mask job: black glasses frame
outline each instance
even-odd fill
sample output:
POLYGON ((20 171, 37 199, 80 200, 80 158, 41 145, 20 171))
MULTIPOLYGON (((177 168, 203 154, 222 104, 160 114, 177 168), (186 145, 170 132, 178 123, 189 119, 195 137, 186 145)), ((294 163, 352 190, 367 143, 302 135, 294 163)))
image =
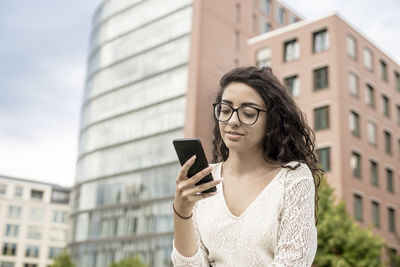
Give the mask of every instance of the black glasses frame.
POLYGON ((245 125, 252 125, 256 123, 258 119, 260 111, 261 112, 268 112, 264 110, 256 107, 250 106, 241 106, 237 108, 234 108, 230 105, 226 103, 213 103, 214 111, 214 117, 220 122, 225 122, 229 121, 235 112, 237 113, 237 116, 240 122, 245 125), (238 110, 246 107, 250 107, 255 109, 256 111, 257 109, 257 115, 255 120, 253 123, 249 124, 242 122, 239 115, 238 110), (232 110, 232 112, 228 119, 224 120, 219 120, 216 114, 216 106, 219 105, 224 105, 229 106, 232 110))

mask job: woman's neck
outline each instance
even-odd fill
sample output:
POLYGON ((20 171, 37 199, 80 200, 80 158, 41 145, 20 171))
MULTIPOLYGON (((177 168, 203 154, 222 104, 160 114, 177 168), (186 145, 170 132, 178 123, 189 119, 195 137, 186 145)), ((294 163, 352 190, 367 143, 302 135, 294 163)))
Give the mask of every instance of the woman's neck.
POLYGON ((280 166, 279 163, 272 163, 265 161, 264 154, 262 150, 256 151, 247 151, 245 152, 229 151, 229 158, 225 161, 224 166, 225 174, 227 171, 231 175, 236 177, 240 177, 244 175, 256 172, 261 171, 265 172, 266 171, 272 170, 280 166))

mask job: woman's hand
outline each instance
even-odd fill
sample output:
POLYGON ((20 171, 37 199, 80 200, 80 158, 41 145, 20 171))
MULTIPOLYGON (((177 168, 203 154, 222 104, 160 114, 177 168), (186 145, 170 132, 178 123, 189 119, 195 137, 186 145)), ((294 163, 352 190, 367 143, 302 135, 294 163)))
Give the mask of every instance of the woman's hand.
POLYGON ((219 184, 223 180, 218 179, 202 184, 196 186, 195 184, 212 171, 212 167, 208 167, 197 173, 189 179, 187 176, 188 171, 195 161, 195 156, 193 156, 181 167, 176 181, 176 192, 175 197, 174 206, 177 212, 181 215, 188 218, 191 214, 195 204, 199 200, 207 198, 216 194, 218 192, 206 193, 200 193, 219 184))

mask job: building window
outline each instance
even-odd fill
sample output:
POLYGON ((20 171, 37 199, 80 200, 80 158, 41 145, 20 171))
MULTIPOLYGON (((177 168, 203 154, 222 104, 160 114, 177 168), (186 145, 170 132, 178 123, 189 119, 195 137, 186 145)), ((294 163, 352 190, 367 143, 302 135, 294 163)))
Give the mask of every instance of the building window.
POLYGON ((389 260, 388 266, 393 267, 399 267, 398 261, 399 263, 398 259, 395 258, 398 257, 397 252, 398 251, 394 248, 389 248, 388 246, 387 251, 387 253, 389 260))
POLYGON ((351 72, 349 74, 349 90, 352 96, 358 97, 359 96, 358 83, 358 76, 355 74, 351 72))
POLYGON ((398 141, 398 157, 400 161, 400 138, 398 141))
POLYGON ((370 145, 376 146, 377 144, 377 127, 375 123, 371 121, 367 121, 367 129, 368 141, 370 145))
POLYGON ((0 196, 5 196, 6 194, 6 185, 4 184, 0 184, 0 196))
POLYGON ((39 256, 39 246, 27 245, 26 247, 25 256, 28 257, 38 258, 39 256))
POLYGON ((387 68, 387 64, 384 62, 386 61, 380 60, 380 65, 381 75, 381 79, 387 82, 388 81, 387 68))
POLYGON ((13 262, 9 262, 1 261, 0 263, 0 267, 15 267, 15 264, 13 262))
POLYGON ((356 60, 357 58, 356 40, 352 35, 348 35, 347 38, 347 53, 352 59, 356 60))
POLYGON ((387 187, 387 191, 391 193, 394 193, 393 178, 393 171, 389 169, 386 169, 386 173, 387 187))
POLYGON ((384 131, 384 136, 385 148, 385 152, 390 155, 392 154, 391 143, 391 135, 388 131, 384 131))
POLYGON ((257 28, 258 22, 257 17, 254 13, 252 16, 252 31, 255 35, 257 32, 257 28))
POLYGON ((239 3, 236 3, 235 8, 235 19, 236 23, 239 23, 240 21, 240 12, 241 8, 239 3))
POLYGON ((366 84, 366 102, 370 107, 375 108, 375 91, 372 85, 368 84, 366 84))
POLYGON ((20 219, 22 214, 22 208, 17 206, 9 206, 8 213, 8 218, 15 219, 20 219))
POLYGON ((234 45, 235 51, 238 51, 239 50, 240 42, 240 35, 239 31, 235 31, 234 40, 234 45))
POLYGON ((23 193, 23 188, 21 187, 15 187, 14 190, 14 196, 19 198, 22 197, 23 193))
POLYGON ((267 47, 266 48, 262 48, 257 51, 256 56, 256 63, 259 68, 264 67, 270 67, 271 65, 271 49, 267 47))
POLYGON ((4 243, 3 246, 3 255, 8 256, 14 256, 16 255, 17 245, 18 244, 12 243, 4 243))
POLYGON ((24 267, 38 267, 38 265, 36 264, 30 263, 26 263, 25 262, 24 267))
POLYGON ((359 195, 358 194, 354 194, 353 196, 354 200, 354 209, 355 219, 358 221, 363 221, 363 210, 362 197, 359 195))
POLYGON ((399 72, 395 71, 395 87, 398 92, 400 92, 400 76, 399 72))
POLYGON ((261 33, 263 33, 270 32, 272 29, 271 23, 264 21, 262 21, 262 23, 261 28, 262 26, 261 33))
POLYGON ((68 191, 63 190, 59 190, 53 189, 52 191, 51 202, 53 203, 68 204, 69 202, 70 192, 68 191))
POLYGON ((293 75, 295 76, 291 76, 284 79, 284 81, 292 97, 297 97, 299 94, 300 93, 299 80, 297 75, 293 75))
POLYGON ((379 185, 378 169, 378 165, 375 161, 371 160, 370 161, 370 181, 372 185, 377 186, 379 185))
POLYGON ((395 233, 396 231, 395 224, 396 226, 395 219, 395 210, 392 208, 388 208, 388 221, 389 231, 395 233))
POLYGON ((28 229, 27 234, 27 238, 30 239, 35 239, 40 240, 42 237, 42 229, 41 227, 33 226, 29 226, 28 229))
POLYGON ((331 170, 330 157, 330 147, 325 147, 327 148, 321 148, 317 150, 318 161, 320 165, 320 166, 323 170, 327 172, 331 170))
POLYGON ((43 191, 37 190, 31 190, 31 199, 38 200, 42 200, 43 198, 43 191))
POLYGON ((350 165, 352 170, 353 176, 360 178, 361 178, 361 155, 355 152, 352 152, 351 158, 350 161, 350 165))
POLYGON ((293 39, 284 43, 284 60, 285 62, 289 62, 295 60, 299 58, 299 45, 297 41, 297 39, 293 39))
POLYGON ((349 115, 349 129, 351 133, 355 136, 360 137, 360 121, 359 116, 356 112, 352 111, 351 111, 349 115))
POLYGON ((372 72, 373 70, 373 56, 371 50, 367 48, 364 48, 364 65, 366 69, 372 72))
POLYGON ((313 34, 313 52, 316 53, 321 52, 327 49, 329 45, 327 30, 325 29, 317 32, 315 32, 313 34))
POLYGON ((390 118, 390 101, 388 97, 384 95, 382 95, 382 111, 383 115, 389 118, 390 118))
POLYGON ((328 129, 329 127, 329 106, 323 106, 325 107, 315 108, 314 111, 314 119, 315 127, 314 125, 315 130, 319 130, 328 129))
POLYGON ((57 257, 62 253, 63 249, 64 248, 56 247, 49 247, 49 253, 48 257, 49 259, 53 259, 57 257))
POLYGON ((372 206, 372 220, 375 227, 380 227, 380 210, 379 203, 375 201, 373 201, 371 202, 372 206))
POLYGON ((5 236, 10 237, 18 237, 19 231, 19 227, 18 225, 8 224, 6 226, 5 232, 5 236))
POLYGON ((260 20, 260 33, 263 34, 261 33, 266 33, 270 31, 271 31, 272 27, 270 23, 263 20, 260 20))
POLYGON ((270 15, 271 5, 271 0, 260 0, 260 5, 261 9, 265 14, 270 15))
POLYGON ((33 208, 31 209, 30 220, 35 221, 43 221, 45 217, 45 209, 41 208, 33 208))
POLYGON ((314 91, 315 91, 327 88, 328 86, 328 67, 324 67, 313 70, 313 74, 314 78, 313 77, 314 83, 314 91))
POLYGON ((400 125, 400 105, 395 106, 397 107, 397 124, 400 125))
POLYGON ((57 241, 62 242, 66 241, 66 231, 61 229, 50 229, 49 234, 49 240, 52 241, 57 241))
POLYGON ((299 20, 295 15, 291 14, 289 14, 289 22, 290 24, 298 22, 299 20))
POLYGON ((56 223, 66 223, 67 217, 67 212, 65 211, 53 211, 53 222, 56 223))
POLYGON ((285 22, 285 12, 284 8, 278 5, 276 5, 275 12, 275 19, 279 24, 283 25, 285 22))

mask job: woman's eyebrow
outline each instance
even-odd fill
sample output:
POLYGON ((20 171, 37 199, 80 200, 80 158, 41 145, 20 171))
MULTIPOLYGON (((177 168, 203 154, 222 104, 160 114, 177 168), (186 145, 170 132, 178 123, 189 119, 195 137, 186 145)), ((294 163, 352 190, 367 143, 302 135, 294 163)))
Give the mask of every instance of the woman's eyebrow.
MULTIPOLYGON (((261 106, 253 102, 244 102, 240 104, 242 105, 240 106, 256 106, 261 108, 261 106)), ((229 100, 225 99, 223 99, 222 102, 224 102, 228 104, 233 105, 233 102, 229 100)))

